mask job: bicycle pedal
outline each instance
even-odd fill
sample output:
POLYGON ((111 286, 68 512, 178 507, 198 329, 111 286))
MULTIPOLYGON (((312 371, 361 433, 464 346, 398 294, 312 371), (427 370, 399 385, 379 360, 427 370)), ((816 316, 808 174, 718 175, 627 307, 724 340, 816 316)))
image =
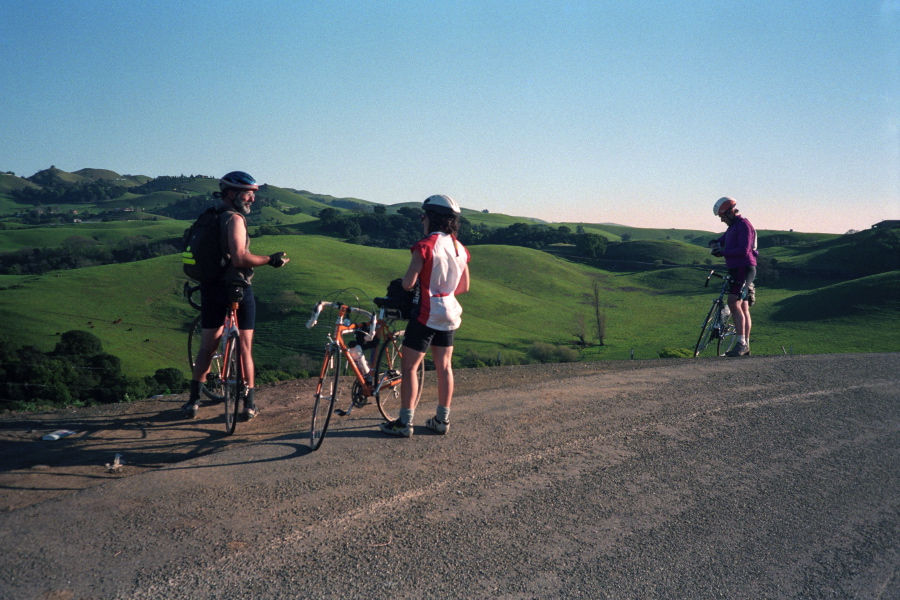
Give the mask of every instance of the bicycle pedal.
POLYGON ((347 411, 340 409, 336 409, 335 408, 334 413, 339 416, 346 416, 350 413, 347 411))

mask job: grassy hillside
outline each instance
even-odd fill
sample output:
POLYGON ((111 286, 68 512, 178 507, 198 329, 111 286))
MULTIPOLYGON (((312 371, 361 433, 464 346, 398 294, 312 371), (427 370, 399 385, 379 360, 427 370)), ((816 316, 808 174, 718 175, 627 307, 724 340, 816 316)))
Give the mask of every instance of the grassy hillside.
POLYGON ((602 258, 610 260, 623 260, 653 263, 658 260, 671 264, 683 264, 702 263, 711 257, 707 248, 703 248, 683 242, 671 240, 664 240, 660 241, 634 241, 611 244, 602 258))
POLYGON ((661 229, 638 228, 608 223, 601 224, 579 223, 560 223, 569 226, 574 232, 580 225, 587 233, 595 233, 605 237, 610 241, 621 241, 623 235, 629 236, 631 241, 653 241, 666 240, 689 241, 695 238, 701 237, 705 240, 711 239, 712 235, 709 231, 701 230, 661 229))
MULTIPOLYGON (((640 358, 654 358, 664 348, 692 348, 716 289, 702 287, 710 264, 724 269, 723 260, 710 258, 705 242, 717 234, 700 230, 646 229, 610 224, 565 223, 574 232, 580 226, 613 242, 602 259, 587 261, 573 256, 576 247, 561 245, 546 252, 511 246, 472 246, 472 291, 463 297, 464 323, 457 336, 457 359, 476 352, 481 357, 522 358, 536 341, 571 346, 580 328, 593 337, 592 287, 597 283, 607 326, 604 346, 594 345, 581 352, 584 360, 640 358), (652 269, 656 261, 683 267, 652 269)), ((869 230, 850 235, 760 231, 760 249, 767 268, 759 280, 759 302, 754 308, 753 353, 900 351, 900 232, 869 230)), ((81 328, 98 335, 107 351, 120 357, 129 375, 147 375, 167 366, 186 370, 185 331, 194 314, 181 297, 183 277, 177 255, 133 263, 86 268, 34 276, 0 276, 0 303, 8 339, 52 350, 62 332, 81 328)), ((252 241, 256 254, 287 251, 293 260, 285 269, 258 269, 254 288, 260 300, 256 355, 260 365, 275 366, 304 354, 318 359, 325 331, 307 331, 304 326, 314 302, 351 287, 340 298, 359 297, 365 306, 406 270, 409 252, 352 245, 320 235, 317 213, 325 207, 350 210, 373 203, 265 185, 260 195, 273 199, 281 209, 259 206, 251 218, 251 232, 270 225, 302 235, 263 236, 252 241)), ((61 182, 83 184, 111 178, 130 191, 97 205, 76 204, 53 207, 55 212, 135 207, 146 211, 125 215, 130 218, 151 216, 147 211, 176 203, 191 207, 217 189, 216 178, 123 176, 100 169, 83 169, 73 174, 50 168, 27 179, 0 173, 0 215, 9 217, 32 208, 10 201, 11 190, 61 182)), ((161 218, 157 220, 31 226, 10 222, 0 232, 0 252, 34 247, 58 247, 74 235, 112 246, 131 236, 153 241, 180 238, 189 221, 161 218)), ((471 222, 492 227, 540 223, 537 219, 464 210, 471 222)), ((388 212, 419 204, 415 202, 389 205, 388 212)))
POLYGON ((112 182, 123 187, 131 187, 143 184, 152 178, 145 176, 141 176, 121 175, 113 171, 101 169, 84 168, 73 173, 91 181, 105 180, 112 182))
MULTIPOLYGON (((523 355, 536 340, 556 344, 571 344, 579 314, 591 327, 593 310, 589 301, 594 281, 598 283, 607 324, 606 346, 587 348, 584 359, 626 359, 634 348, 636 358, 652 358, 664 347, 692 348, 715 290, 702 288, 707 269, 681 268, 629 273, 609 272, 570 262, 539 251, 507 246, 475 246, 471 248, 472 291, 461 298, 465 321, 457 337, 457 358, 473 351, 483 355, 523 355)), ((84 328, 99 337, 107 351, 121 357, 128 373, 145 376, 167 366, 186 370, 185 343, 186 327, 195 314, 180 297, 184 279, 176 255, 139 262, 58 272, 36 277, 0 277, 0 310, 4 314, 8 339, 26 341, 44 350, 53 349, 61 332, 84 328)), ((259 268, 254 288, 261 304, 256 342, 259 363, 275 365, 284 358, 301 355, 319 356, 325 330, 307 331, 304 326, 314 303, 344 288, 355 288, 364 305, 385 291, 387 283, 405 271, 409 251, 361 247, 318 236, 279 236, 254 239, 253 250, 261 254, 287 250, 293 261, 283 269, 259 268)), ((806 293, 778 287, 760 287, 754 314, 753 350, 757 354, 773 354, 792 349, 797 352, 900 351, 900 311, 896 301, 870 304, 861 299, 879 290, 895 293, 900 286, 896 272, 806 293), (865 309, 830 310, 817 319, 808 315, 825 307, 865 305, 865 309)))
MULTIPOLYGON (((900 314, 900 271, 892 271, 823 287, 792 296, 776 303, 772 318, 777 321, 799 321, 804 322, 840 318, 860 318, 869 319, 875 326, 885 313, 900 314)), ((900 340, 896 340, 897 349, 900 350, 900 340)))
MULTIPOLYGON (((545 223, 544 221, 532 218, 506 215, 495 213, 486 213, 478 211, 463 209, 463 216, 474 224, 483 225, 494 228, 507 227, 515 223, 522 223, 531 225, 545 223)), ((416 208, 420 207, 419 203, 412 203, 416 208)))
POLYGON ((782 269, 786 269, 794 273, 809 274, 829 274, 846 279, 856 278, 892 270, 900 269, 900 229, 868 229, 856 233, 837 236, 807 236, 806 240, 795 245, 764 248, 760 250, 762 256, 776 259, 782 269))
POLYGON ((7 173, 0 173, 0 194, 8 193, 9 191, 26 188, 38 188, 39 186, 23 178, 7 173))
POLYGON ((77 236, 91 238, 103 244, 113 244, 127 237, 140 236, 146 237, 150 242, 173 238, 180 239, 188 223, 161 218, 157 221, 139 221, 117 222, 83 223, 64 226, 51 226, 8 229, 0 232, 0 252, 10 251, 25 247, 60 247, 68 237, 77 236))

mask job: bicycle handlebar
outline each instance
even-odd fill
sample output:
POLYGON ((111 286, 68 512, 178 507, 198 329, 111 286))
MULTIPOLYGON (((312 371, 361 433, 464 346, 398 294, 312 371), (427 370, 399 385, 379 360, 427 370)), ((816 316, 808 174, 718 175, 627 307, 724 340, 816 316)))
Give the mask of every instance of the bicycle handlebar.
POLYGON ((319 316, 323 308, 325 303, 324 301, 321 301, 315 305, 313 313, 310 318, 306 324, 307 329, 312 329, 316 324, 319 316))
POLYGON ((199 285, 191 285, 191 282, 184 282, 183 292, 184 296, 187 300, 190 306, 197 310, 201 310, 201 306, 193 300, 193 294, 198 291, 199 291, 200 287, 199 285))
POLYGON ((306 325, 307 329, 312 329, 317 323, 319 317, 322 311, 326 307, 338 308, 345 307, 349 313, 361 314, 370 318, 370 330, 366 336, 365 341, 370 341, 374 339, 377 322, 377 315, 363 309, 346 305, 340 302, 323 301, 317 303, 314 308, 313 313, 306 325))
POLYGON ((724 275, 715 272, 715 270, 711 270, 706 279, 704 287, 708 287, 711 277, 715 276, 721 279, 725 279, 731 277, 728 274, 724 275))

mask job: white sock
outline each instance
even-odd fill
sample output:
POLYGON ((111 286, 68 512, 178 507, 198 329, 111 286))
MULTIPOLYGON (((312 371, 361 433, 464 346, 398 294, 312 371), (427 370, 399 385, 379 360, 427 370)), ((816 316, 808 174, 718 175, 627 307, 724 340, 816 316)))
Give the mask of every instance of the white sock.
POLYGON ((736 336, 737 340, 737 344, 741 345, 745 343, 745 336, 741 335, 738 335, 736 336))

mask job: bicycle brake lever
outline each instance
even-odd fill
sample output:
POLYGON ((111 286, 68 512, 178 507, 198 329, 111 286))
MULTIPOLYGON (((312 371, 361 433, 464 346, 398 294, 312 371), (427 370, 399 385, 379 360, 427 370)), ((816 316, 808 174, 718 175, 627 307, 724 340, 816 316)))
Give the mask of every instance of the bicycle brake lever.
POLYGON ((370 322, 369 333, 366 334, 364 338, 366 342, 371 342, 374 338, 376 334, 377 322, 377 315, 373 314, 370 322))
POLYGON ((316 324, 323 307, 321 302, 316 305, 316 307, 310 319, 306 324, 307 329, 312 329, 316 324))

